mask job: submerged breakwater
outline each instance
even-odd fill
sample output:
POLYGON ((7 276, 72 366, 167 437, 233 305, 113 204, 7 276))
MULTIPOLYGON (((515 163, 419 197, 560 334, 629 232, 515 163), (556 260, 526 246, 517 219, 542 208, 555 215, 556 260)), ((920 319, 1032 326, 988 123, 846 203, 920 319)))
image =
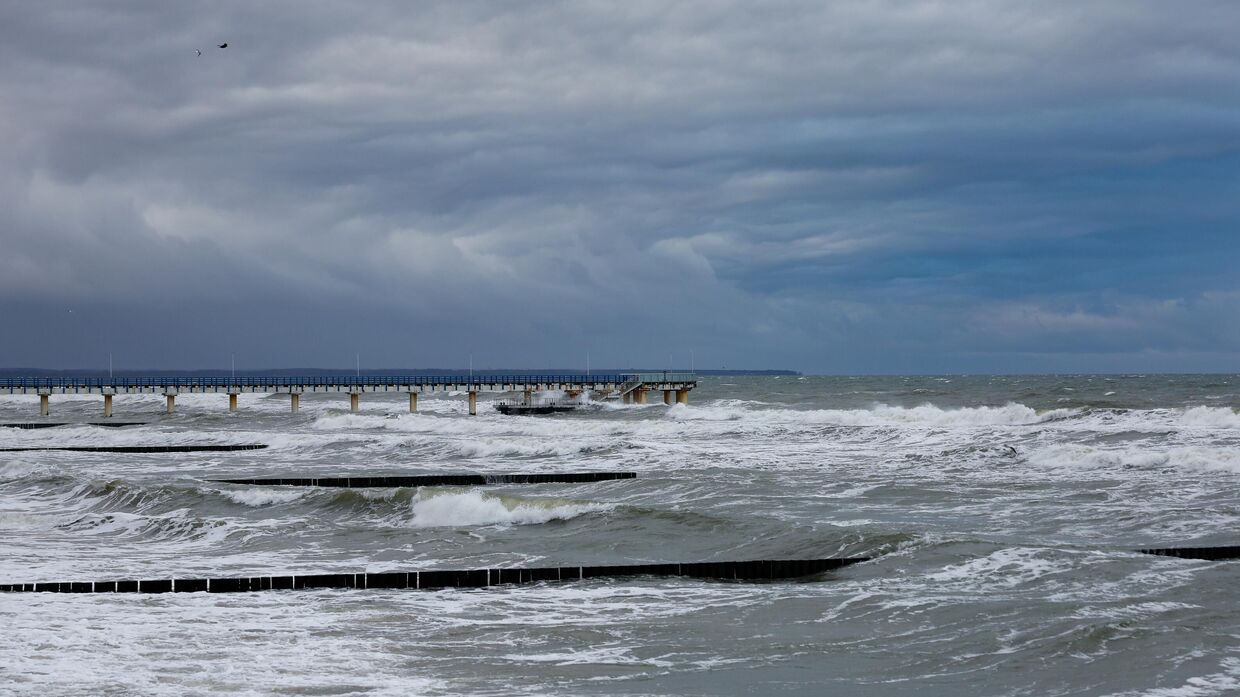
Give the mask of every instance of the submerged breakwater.
MULTIPOLYGON (((805 378, 703 378, 688 405, 620 405, 544 418, 504 418, 482 401, 472 419, 463 393, 423 399, 414 415, 402 397, 367 396, 356 415, 338 400, 305 395, 295 416, 284 399, 254 396, 228 414, 226 395, 180 395, 178 413, 159 416, 163 396, 131 396, 123 403, 148 423, 120 429, 97 426, 98 398, 57 398, 54 428, 0 428, 0 585, 135 578, 200 579, 406 573, 410 570, 636 566, 676 560, 875 558, 831 572, 828 581, 732 584, 651 575, 418 593, 370 588, 364 593, 0 594, 0 665, 17 691, 228 694, 258 686, 295 693, 312 687, 339 694, 824 694, 1225 694, 1240 678, 1240 616, 1235 599, 1240 563, 1199 553, 1143 554, 1137 550, 1204 548, 1240 543, 1240 379, 1234 376, 805 378), (469 475, 461 484, 364 488, 266 486, 213 480, 275 480, 290 472, 308 480, 469 475), (486 478, 514 473, 636 473, 609 481, 513 482, 486 478), (220 446, 197 452, 141 452, 188 445, 220 446)), ((29 423, 38 397, 0 397, 0 422, 29 423)))

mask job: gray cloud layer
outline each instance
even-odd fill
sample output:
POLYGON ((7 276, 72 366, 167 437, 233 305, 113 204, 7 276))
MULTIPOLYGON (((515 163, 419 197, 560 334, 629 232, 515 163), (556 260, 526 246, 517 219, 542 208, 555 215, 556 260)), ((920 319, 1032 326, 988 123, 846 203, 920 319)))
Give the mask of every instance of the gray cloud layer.
POLYGON ((219 366, 234 351, 250 366, 346 365, 356 350, 372 365, 461 365, 470 351, 481 366, 579 365, 589 350, 596 365, 685 364, 692 348, 700 366, 784 366, 813 371, 1234 370, 1240 355, 1237 196, 1240 6, 1224 2, 850 3, 235 3, 8 4, 0 8, 0 308, 6 328, 0 364, 98 366, 111 350, 131 366, 219 366))

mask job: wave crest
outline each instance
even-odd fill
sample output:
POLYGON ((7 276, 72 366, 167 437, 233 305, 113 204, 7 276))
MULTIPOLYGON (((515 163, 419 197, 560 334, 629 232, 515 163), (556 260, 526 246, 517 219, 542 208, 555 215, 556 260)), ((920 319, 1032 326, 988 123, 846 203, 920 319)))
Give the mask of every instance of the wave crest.
POLYGON ((540 524, 556 520, 566 520, 587 514, 611 510, 614 505, 571 501, 563 499, 531 499, 500 496, 474 491, 422 491, 412 501, 412 526, 422 528, 435 527, 500 526, 540 524))
POLYGON ((1240 416, 1235 409, 1224 407, 1216 407, 1198 406, 1185 409, 1180 420, 1183 426, 1191 428, 1205 428, 1209 429, 1224 428, 1240 428, 1240 416))
POLYGON ((734 404, 719 405, 696 408, 676 408, 668 410, 668 417, 679 421, 728 421, 761 418, 782 424, 865 426, 908 425, 925 425, 941 427, 962 427, 1008 425, 1030 425, 1070 418, 1080 415, 1083 411, 1076 409, 1058 409, 1041 412, 1022 404, 1012 402, 999 407, 988 406, 944 408, 929 403, 915 407, 908 407, 879 404, 870 409, 826 409, 801 411, 782 409, 753 409, 734 404))
POLYGON ((305 491, 296 490, 261 488, 226 491, 222 492, 224 496, 235 503, 256 507, 293 502, 305 496, 305 491))

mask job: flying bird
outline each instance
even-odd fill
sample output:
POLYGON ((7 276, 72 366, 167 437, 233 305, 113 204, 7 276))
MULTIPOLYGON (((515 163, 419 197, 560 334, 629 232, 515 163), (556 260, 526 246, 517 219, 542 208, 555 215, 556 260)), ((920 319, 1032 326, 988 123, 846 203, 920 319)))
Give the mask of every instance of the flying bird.
POLYGON ((197 56, 201 56, 202 54, 201 50, 196 49, 196 52, 197 56))
POLYGON ((228 43, 226 42, 219 45, 218 44, 218 48, 223 49, 227 48, 228 47, 228 43))

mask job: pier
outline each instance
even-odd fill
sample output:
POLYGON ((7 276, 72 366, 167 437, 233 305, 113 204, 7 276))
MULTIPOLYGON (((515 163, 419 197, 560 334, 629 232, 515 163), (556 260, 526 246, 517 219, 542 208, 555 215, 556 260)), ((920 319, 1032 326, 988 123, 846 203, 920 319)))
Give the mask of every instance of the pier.
POLYGON ((466 393, 470 415, 477 415, 477 393, 521 393, 527 401, 534 392, 563 391, 572 399, 586 393, 595 399, 618 399, 627 404, 647 404, 652 392, 661 392, 666 405, 687 404, 689 391, 696 387, 697 379, 693 372, 658 372, 587 375, 575 374, 316 376, 295 377, 281 376, 210 377, 188 376, 96 378, 50 377, 0 378, 0 394, 38 394, 40 416, 49 416, 52 395, 95 394, 103 396, 103 417, 112 417, 114 397, 118 395, 161 394, 166 397, 166 413, 174 414, 177 396, 184 394, 228 394, 230 411, 237 411, 240 394, 289 394, 291 413, 299 412, 301 394, 326 393, 347 395, 351 412, 359 412, 362 395, 370 393, 408 393, 409 412, 416 412, 420 394, 466 393))

